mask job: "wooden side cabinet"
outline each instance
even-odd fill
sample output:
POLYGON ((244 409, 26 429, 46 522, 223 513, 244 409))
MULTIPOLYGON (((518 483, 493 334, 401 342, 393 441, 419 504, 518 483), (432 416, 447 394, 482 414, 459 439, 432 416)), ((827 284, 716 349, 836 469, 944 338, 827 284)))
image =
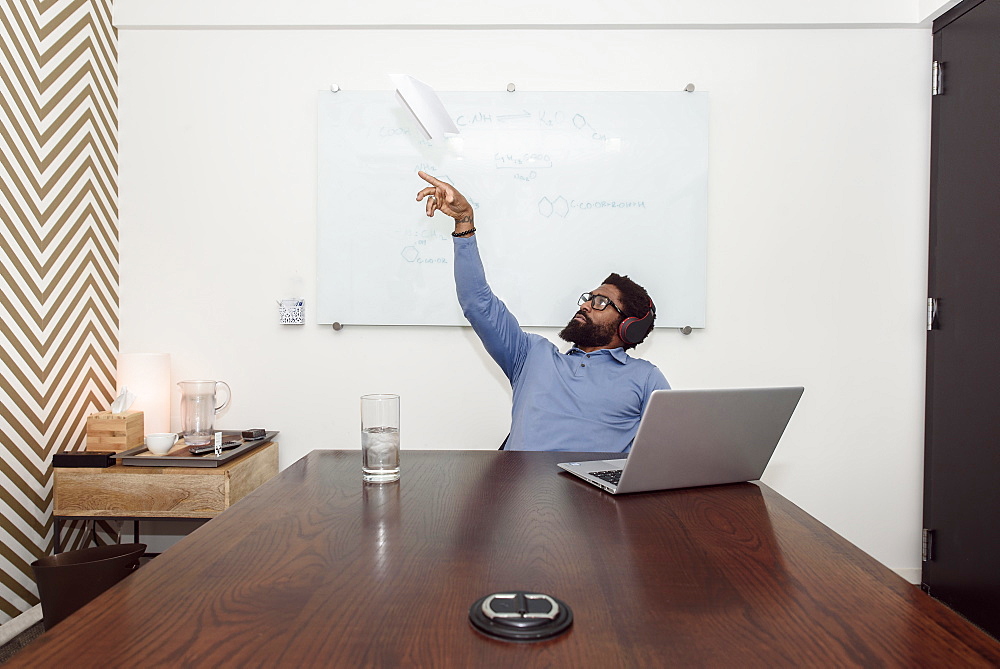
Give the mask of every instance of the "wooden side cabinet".
POLYGON ((54 468, 53 485, 56 553, 60 551, 60 521, 70 519, 212 519, 278 473, 278 442, 269 442, 222 466, 209 468, 185 467, 145 467, 118 465, 107 468, 54 468))

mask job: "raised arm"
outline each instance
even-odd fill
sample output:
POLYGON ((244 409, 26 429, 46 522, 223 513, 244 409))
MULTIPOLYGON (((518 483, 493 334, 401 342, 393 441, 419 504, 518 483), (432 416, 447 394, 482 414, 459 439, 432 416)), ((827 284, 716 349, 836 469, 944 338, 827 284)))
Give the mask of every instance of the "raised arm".
POLYGON ((489 287, 478 251, 478 240, 474 237, 473 210, 466 198, 453 186, 422 172, 418 172, 419 176, 431 185, 419 191, 417 201, 426 200, 425 209, 428 217, 439 211, 455 219, 454 245, 455 255, 454 273, 458 300, 466 317, 489 353, 512 382, 519 373, 527 352, 531 335, 522 332, 516 319, 489 287))

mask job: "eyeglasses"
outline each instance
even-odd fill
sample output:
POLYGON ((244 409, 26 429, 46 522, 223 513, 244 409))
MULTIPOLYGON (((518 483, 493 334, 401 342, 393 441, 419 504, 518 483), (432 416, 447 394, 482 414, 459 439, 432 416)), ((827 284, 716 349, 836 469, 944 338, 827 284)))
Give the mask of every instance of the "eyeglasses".
POLYGON ((591 303, 592 308, 598 311, 602 311, 607 308, 608 305, 613 306, 620 314, 624 315, 624 313, 612 300, 605 296, 597 294, 593 294, 588 292, 581 295, 578 301, 578 306, 582 306, 587 302, 591 303))

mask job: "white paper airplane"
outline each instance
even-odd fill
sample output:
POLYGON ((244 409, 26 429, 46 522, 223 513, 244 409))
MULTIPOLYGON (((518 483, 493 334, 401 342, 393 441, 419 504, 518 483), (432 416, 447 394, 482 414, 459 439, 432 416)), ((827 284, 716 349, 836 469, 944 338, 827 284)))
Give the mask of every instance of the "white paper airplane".
POLYGON ((396 96, 401 105, 411 114, 426 140, 443 139, 448 135, 458 135, 459 131, 443 104, 432 88, 426 84, 408 75, 402 74, 391 74, 390 76, 396 88, 396 96))

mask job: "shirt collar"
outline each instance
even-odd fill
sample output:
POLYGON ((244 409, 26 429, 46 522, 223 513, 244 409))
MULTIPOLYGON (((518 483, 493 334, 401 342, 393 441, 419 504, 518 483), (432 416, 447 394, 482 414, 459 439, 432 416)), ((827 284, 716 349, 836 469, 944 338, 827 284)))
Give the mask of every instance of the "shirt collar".
MULTIPOLYGON (((628 361, 628 356, 623 347, 619 347, 614 349, 601 349, 590 354, 589 355, 607 354, 620 363, 625 365, 628 361)), ((572 347, 567 353, 567 355, 588 355, 588 354, 578 347, 572 347)))

